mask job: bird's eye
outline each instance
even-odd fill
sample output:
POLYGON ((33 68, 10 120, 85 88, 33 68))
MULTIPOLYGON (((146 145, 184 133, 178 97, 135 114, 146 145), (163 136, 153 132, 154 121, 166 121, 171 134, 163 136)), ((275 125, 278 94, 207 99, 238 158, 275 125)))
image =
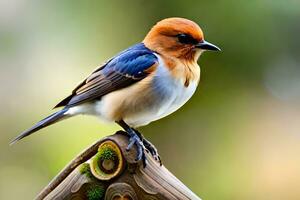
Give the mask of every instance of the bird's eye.
POLYGON ((199 42, 191 36, 187 34, 178 34, 177 37, 179 42, 183 44, 196 44, 199 42))

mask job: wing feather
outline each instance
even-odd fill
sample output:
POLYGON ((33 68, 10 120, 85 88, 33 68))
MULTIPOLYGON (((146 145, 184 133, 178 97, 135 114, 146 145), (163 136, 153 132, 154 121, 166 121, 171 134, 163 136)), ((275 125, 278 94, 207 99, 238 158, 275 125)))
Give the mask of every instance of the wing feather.
POLYGON ((54 107, 66 106, 70 107, 78 105, 86 102, 95 100, 99 99, 103 96, 113 91, 127 87, 134 83, 139 81, 143 79, 154 71, 148 69, 152 69, 158 65, 158 60, 154 53, 150 50, 144 46, 144 44, 140 43, 122 52, 97 69, 88 77, 73 90, 72 94, 59 103, 54 107))

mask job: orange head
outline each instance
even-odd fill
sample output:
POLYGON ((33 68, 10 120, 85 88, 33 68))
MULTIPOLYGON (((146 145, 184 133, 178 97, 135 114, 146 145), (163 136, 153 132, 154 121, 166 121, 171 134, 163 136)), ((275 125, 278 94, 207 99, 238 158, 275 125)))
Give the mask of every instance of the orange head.
POLYGON ((190 20, 182 18, 168 18, 158 22, 156 25, 155 24, 146 36, 143 42, 148 48, 156 52, 165 56, 178 58, 183 59, 196 61, 200 55, 203 50, 220 50, 218 47, 205 41, 203 33, 200 27, 194 22, 190 20))

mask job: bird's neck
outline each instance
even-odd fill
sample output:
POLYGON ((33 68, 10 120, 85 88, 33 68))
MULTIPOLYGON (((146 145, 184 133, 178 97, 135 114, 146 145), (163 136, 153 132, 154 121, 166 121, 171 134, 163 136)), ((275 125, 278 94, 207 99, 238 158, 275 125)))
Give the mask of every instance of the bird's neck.
POLYGON ((183 81, 185 87, 188 87, 190 83, 195 81, 198 82, 200 78, 200 68, 197 62, 198 61, 194 59, 190 60, 174 57, 164 55, 160 55, 165 65, 171 73, 172 76, 176 79, 182 80, 182 83, 183 81))

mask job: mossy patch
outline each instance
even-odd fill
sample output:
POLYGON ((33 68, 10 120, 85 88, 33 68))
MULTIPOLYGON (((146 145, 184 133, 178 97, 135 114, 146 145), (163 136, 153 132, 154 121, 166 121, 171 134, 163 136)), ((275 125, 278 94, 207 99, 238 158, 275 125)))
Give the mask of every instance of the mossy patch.
POLYGON ((102 160, 113 160, 117 159, 117 155, 116 151, 112 149, 109 145, 104 145, 101 149, 100 147, 98 154, 102 160))
POLYGON ((87 190, 87 194, 86 192, 87 198, 89 200, 99 200, 104 196, 105 190, 102 186, 98 185, 91 185, 87 190))
POLYGON ((85 163, 81 164, 81 165, 79 169, 79 170, 81 174, 85 174, 87 177, 92 178, 93 178, 93 176, 90 169, 90 165, 88 163, 85 163))

